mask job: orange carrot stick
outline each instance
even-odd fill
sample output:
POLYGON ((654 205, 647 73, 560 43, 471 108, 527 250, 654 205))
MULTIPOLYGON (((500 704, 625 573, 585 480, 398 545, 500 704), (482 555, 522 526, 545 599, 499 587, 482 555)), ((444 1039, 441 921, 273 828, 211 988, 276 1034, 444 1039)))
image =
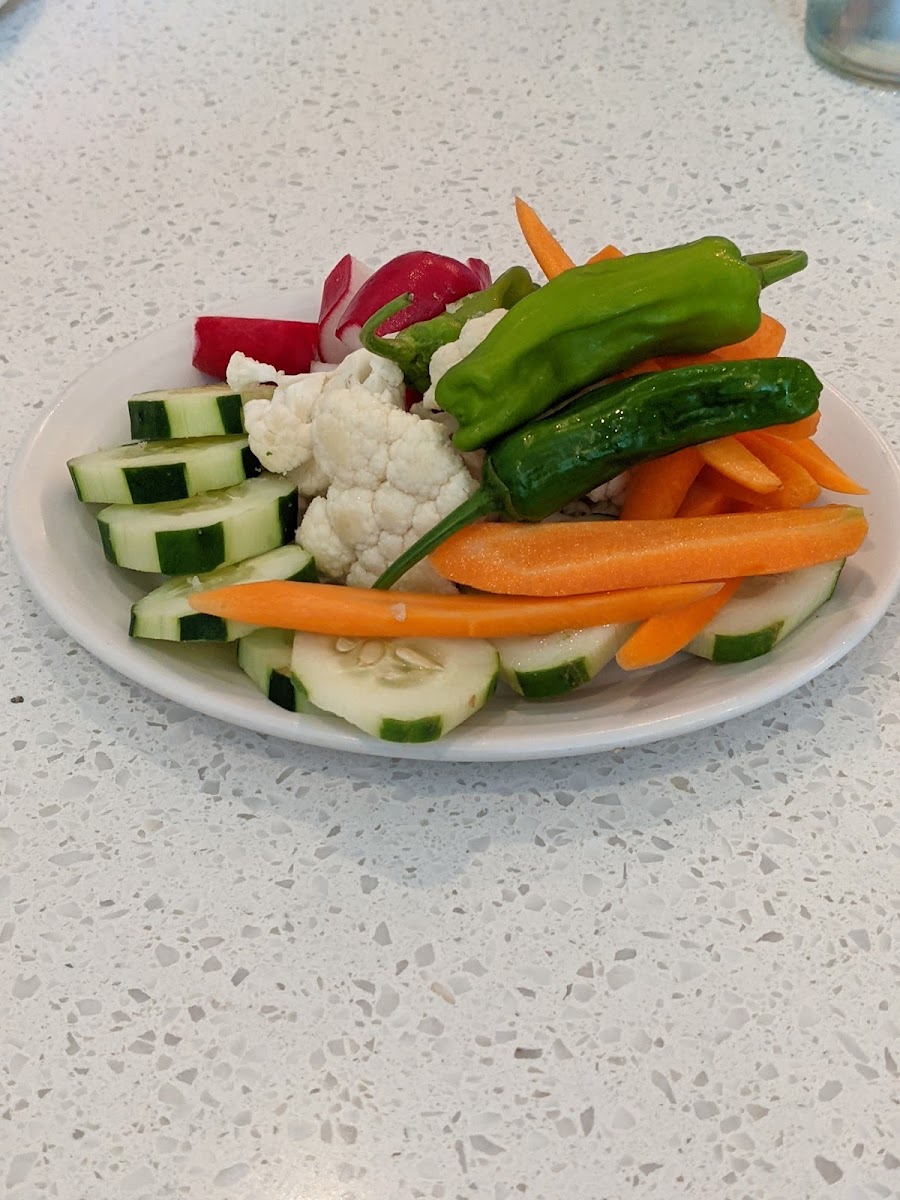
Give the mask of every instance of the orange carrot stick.
POLYGON ((820 412, 817 411, 795 422, 770 426, 762 431, 771 436, 786 440, 798 440, 814 436, 818 429, 820 421, 820 412))
POLYGON ((712 352, 718 360, 737 361, 748 359, 777 357, 786 339, 786 328, 774 318, 766 314, 762 314, 760 325, 755 333, 743 341, 719 348, 712 352))
POLYGON ((517 218, 524 237, 536 260, 548 279, 552 278, 575 265, 573 261, 546 227, 532 208, 517 196, 515 204, 517 218))
POLYGON ((867 494, 868 490, 857 483, 851 478, 809 438, 790 441, 776 437, 772 437, 768 431, 760 430, 759 435, 769 441, 784 454, 793 459, 807 471, 818 485, 831 491, 847 494, 867 494))
POLYGON ((589 258, 585 265, 589 265, 598 262, 624 257, 624 253, 611 244, 604 247, 589 258))
POLYGON ((350 637, 497 637, 545 634, 568 629, 641 620, 669 609, 682 607, 715 591, 719 584, 703 582, 623 589, 606 593, 556 598, 512 596, 445 595, 389 591, 290 581, 272 581, 234 585, 191 595, 188 600, 194 609, 252 625, 350 637))
POLYGON ((727 478, 745 486, 755 492, 764 493, 772 492, 781 487, 781 479, 741 442, 735 437, 723 437, 697 446, 699 455, 705 463, 727 478))
POLYGON ((626 520, 641 520, 674 517, 703 464, 697 449, 690 447, 639 465, 631 469, 620 517, 626 520))
POLYGON ((763 509, 799 508, 814 501, 820 494, 821 488, 805 468, 784 452, 777 439, 765 438, 754 432, 737 435, 741 442, 781 479, 781 487, 774 492, 762 495, 723 477, 721 488, 736 499, 763 509))
POLYGON ((705 467, 692 484, 677 514, 680 517, 712 516, 731 511, 734 501, 719 486, 719 476, 711 468, 705 467))
POLYGON ((808 509, 721 514, 717 516, 638 521, 594 521, 534 524, 482 523, 457 532, 432 553, 430 560, 443 577, 484 591, 528 595, 559 596, 684 581, 718 579, 777 573, 845 557, 859 548, 868 528, 862 509, 846 505, 830 505, 808 509))
POLYGON ((673 369, 685 366, 726 361, 738 361, 750 359, 776 357, 782 347, 786 334, 784 327, 772 317, 763 314, 759 328, 751 337, 740 342, 718 348, 705 354, 663 356, 656 360, 660 369, 673 369))
POLYGON ((642 622, 618 651, 616 657, 618 665, 626 670, 633 670, 661 663, 685 647, 731 599, 743 581, 739 578, 727 580, 718 592, 663 615, 657 615, 642 622))

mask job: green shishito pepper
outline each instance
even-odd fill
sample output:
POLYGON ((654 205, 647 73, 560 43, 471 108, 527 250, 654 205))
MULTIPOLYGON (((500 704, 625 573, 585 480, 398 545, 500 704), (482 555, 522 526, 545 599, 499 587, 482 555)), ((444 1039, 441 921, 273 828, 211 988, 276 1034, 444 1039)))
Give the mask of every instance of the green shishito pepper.
POLYGON ((449 536, 481 517, 501 514, 515 520, 540 521, 631 467, 702 442, 800 419, 816 411, 822 385, 807 362, 789 357, 697 365, 629 378, 594 388, 554 415, 524 425, 494 444, 484 460, 481 487, 407 550, 376 580, 375 588, 387 589, 449 536))
POLYGON ((462 452, 477 449, 555 406, 560 400, 655 355, 703 353, 747 338, 757 330, 761 321, 760 289, 805 267, 807 259, 803 252, 781 251, 742 258, 737 246, 723 237, 707 237, 688 244, 569 269, 523 299, 464 360, 452 367, 437 383, 435 403, 460 423, 453 442, 462 452))
POLYGON ((365 323, 360 333, 361 344, 371 352, 397 363, 403 371, 407 384, 423 393, 430 387, 429 364, 433 353, 441 346, 457 340, 465 322, 499 308, 510 309, 526 296, 537 290, 537 286, 524 267, 516 266, 507 270, 488 288, 464 297, 449 309, 436 317, 410 326, 387 338, 379 337, 377 331, 386 320, 412 303, 412 294, 399 296, 384 306, 365 323))

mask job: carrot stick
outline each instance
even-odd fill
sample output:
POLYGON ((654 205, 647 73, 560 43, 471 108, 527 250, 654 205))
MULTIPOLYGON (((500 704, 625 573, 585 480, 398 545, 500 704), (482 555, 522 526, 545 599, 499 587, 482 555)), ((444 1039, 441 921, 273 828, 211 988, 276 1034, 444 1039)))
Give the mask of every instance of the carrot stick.
POLYGON ((743 341, 718 348, 705 354, 663 356, 655 360, 660 369, 673 369, 685 366, 726 361, 738 361, 757 358, 768 358, 777 356, 785 340, 786 332, 783 326, 771 316, 763 314, 759 328, 753 335, 743 341))
POLYGON ((721 487, 734 498, 762 509, 776 509, 799 508, 814 501, 820 494, 821 488, 806 469, 783 451, 777 439, 765 439, 755 432, 737 435, 741 442, 781 479, 781 485, 779 489, 764 496, 723 477, 721 487))
POLYGON ((195 610, 254 625, 349 637, 497 637, 545 634, 567 629, 634 621, 674 608, 682 607, 717 590, 719 584, 703 582, 625 589, 605 593, 558 598, 511 596, 445 595, 389 591, 290 581, 272 581, 236 585, 194 594, 188 600, 195 610))
POLYGON ((598 262, 624 257, 624 253, 611 244, 604 247, 589 258, 585 265, 589 265, 598 262))
POLYGON ((575 265, 573 261, 560 245, 530 206, 518 197, 515 197, 515 205, 517 218, 524 237, 536 260, 549 280, 575 265))
POLYGON ((828 505, 810 509, 733 513, 707 517, 678 517, 661 520, 523 524, 513 523, 483 523, 460 530, 434 551, 430 560, 443 577, 484 591, 529 595, 558 596, 658 584, 778 573, 845 557, 859 548, 868 528, 861 508, 844 505, 828 505))
POLYGON ((771 436, 768 431, 762 430, 759 435, 769 441, 784 454, 793 459, 807 471, 818 485, 831 491, 847 494, 867 494, 868 490, 857 483, 851 478, 809 438, 790 441, 771 436))
POLYGON ((703 464, 697 449, 690 447, 639 465, 631 469, 620 517, 627 520, 641 520, 674 517, 703 464))
POLYGON ((758 493, 772 492, 781 487, 781 479, 736 437, 723 437, 697 446, 698 453, 703 461, 722 475, 758 493))
POLYGON ((798 440, 813 436, 817 432, 820 421, 820 412, 817 411, 795 422, 770 426, 763 431, 768 435, 787 440, 798 440))
POLYGON ((692 484, 677 514, 680 517, 712 516, 731 511, 733 504, 732 498, 723 491, 719 485, 719 476, 710 467, 705 467, 692 484))
POLYGON ((719 591, 674 611, 649 618, 642 622, 618 651, 616 657, 618 665, 626 670, 633 670, 661 663, 685 647, 731 599, 743 581, 739 578, 727 580, 719 591))
POLYGON ((755 333, 743 341, 719 348, 712 352, 716 359, 728 361, 738 361, 748 359, 777 357, 786 339, 786 328, 774 318, 762 313, 760 325, 755 333))

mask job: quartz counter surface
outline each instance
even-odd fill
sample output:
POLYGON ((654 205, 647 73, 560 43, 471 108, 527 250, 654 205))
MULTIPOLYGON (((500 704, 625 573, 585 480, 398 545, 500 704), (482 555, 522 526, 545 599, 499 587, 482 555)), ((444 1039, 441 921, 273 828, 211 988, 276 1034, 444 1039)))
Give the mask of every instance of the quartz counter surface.
MULTIPOLYGON (((713 729, 630 751, 524 764, 433 764, 348 756, 265 738, 197 715, 116 676, 61 633, 30 595, 3 546, 0 767, 0 1191, 11 1200, 417 1200, 701 1197, 705 1200, 875 1200, 900 1196, 899 807, 898 627, 896 609, 840 664, 779 702, 713 729)), ((0 440, 4 462, 69 380, 116 348, 176 318, 221 308, 248 287, 314 285, 345 251, 374 263, 415 245, 504 264, 526 260, 511 210, 515 192, 531 200, 575 255, 609 242, 644 249, 718 231, 751 248, 804 245, 812 266, 771 303, 790 331, 786 351, 806 357, 896 444, 900 433, 897 330, 900 128, 899 96, 831 76, 804 52, 801 4, 788 0, 517 3, 228 0, 11 0, 0 13, 0 329, 0 440)))

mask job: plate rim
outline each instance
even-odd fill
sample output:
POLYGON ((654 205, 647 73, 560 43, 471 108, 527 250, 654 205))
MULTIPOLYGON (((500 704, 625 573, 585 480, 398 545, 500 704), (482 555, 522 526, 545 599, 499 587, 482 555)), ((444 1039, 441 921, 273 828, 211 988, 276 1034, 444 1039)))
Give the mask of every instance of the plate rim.
MULTIPOLYGON (((81 371, 62 391, 56 403, 36 419, 18 448, 8 476, 6 498, 7 539, 24 582, 51 618, 89 653, 125 679, 203 715, 268 736, 321 748, 382 757, 451 762, 493 762, 539 760, 599 753, 652 743, 714 727, 790 694, 834 665, 869 634, 900 592, 900 555, 876 588, 875 595, 842 637, 832 638, 817 655, 789 673, 787 681, 764 670, 755 682, 743 678, 729 700, 711 699, 690 712, 681 711, 643 720, 630 713, 628 723, 613 735, 589 729, 572 730, 567 742, 543 738, 532 727, 518 733, 502 727, 484 730, 481 738, 468 724, 433 743, 413 744, 383 742, 333 718, 248 707, 245 711, 231 699, 219 697, 201 678, 193 687, 149 657, 143 659, 134 643, 120 650, 67 610, 60 589, 53 587, 28 551, 27 525, 28 468, 45 432, 94 373, 132 355, 146 343, 192 331, 194 317, 181 317, 123 345, 81 371)), ((300 312, 317 303, 318 290, 310 287, 284 291, 249 289, 227 306, 234 316, 288 303, 300 312)), ((900 501, 900 465, 890 445, 862 412, 834 386, 824 380, 829 403, 841 404, 863 428, 885 459, 896 498, 900 501)), ((29 502, 37 509, 43 488, 29 502)))

